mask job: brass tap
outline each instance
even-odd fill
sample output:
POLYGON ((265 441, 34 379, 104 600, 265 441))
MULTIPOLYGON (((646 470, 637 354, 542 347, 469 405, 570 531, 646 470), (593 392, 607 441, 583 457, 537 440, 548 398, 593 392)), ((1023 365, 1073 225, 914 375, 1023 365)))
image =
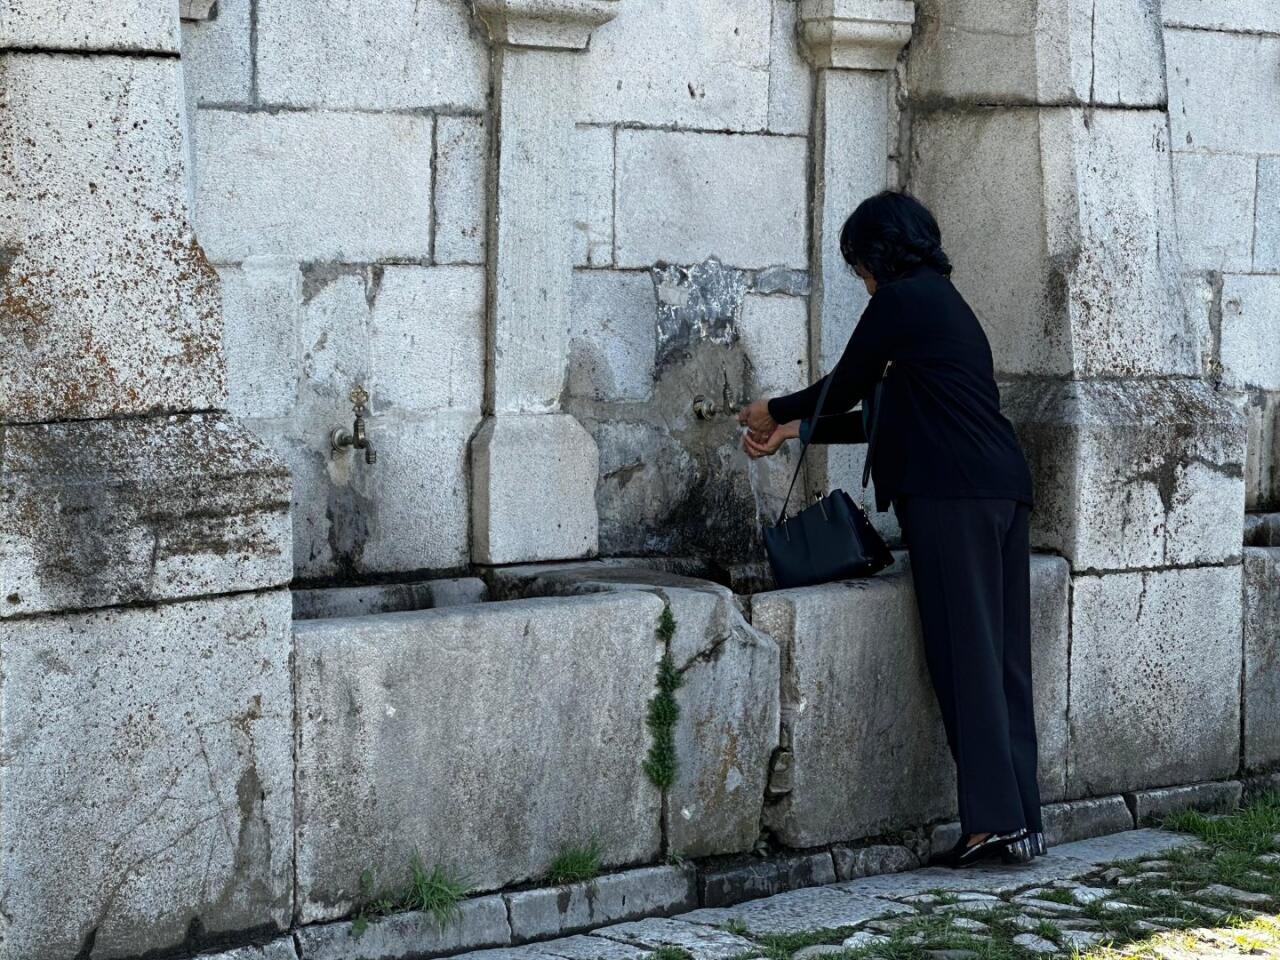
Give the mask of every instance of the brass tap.
POLYGON ((351 432, 339 426, 332 430, 330 436, 332 450, 337 453, 348 447, 357 450, 365 450, 365 462, 370 465, 377 463, 377 454, 367 435, 364 416, 369 398, 367 391, 358 384, 350 393, 355 418, 351 432))

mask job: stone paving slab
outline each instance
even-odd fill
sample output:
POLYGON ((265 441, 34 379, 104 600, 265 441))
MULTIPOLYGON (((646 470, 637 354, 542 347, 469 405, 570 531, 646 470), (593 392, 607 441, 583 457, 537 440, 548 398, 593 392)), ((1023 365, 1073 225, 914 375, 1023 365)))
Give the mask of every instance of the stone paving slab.
POLYGON ((911 907, 875 897, 852 894, 835 885, 793 891, 727 908, 704 909, 681 915, 678 919, 690 922, 718 925, 733 921, 741 922, 752 935, 761 935, 855 926, 871 919, 894 913, 913 913, 911 907))
POLYGON ((578 935, 529 945, 526 949, 536 957, 558 957, 567 960, 641 960, 652 955, 652 951, 619 941, 612 940, 604 937, 578 935))
POLYGON ((680 947, 690 953, 694 960, 723 960, 759 955, 762 951, 758 944, 737 935, 709 926, 673 919, 654 918, 607 927, 596 931, 592 935, 644 947, 656 948, 666 946, 680 947))

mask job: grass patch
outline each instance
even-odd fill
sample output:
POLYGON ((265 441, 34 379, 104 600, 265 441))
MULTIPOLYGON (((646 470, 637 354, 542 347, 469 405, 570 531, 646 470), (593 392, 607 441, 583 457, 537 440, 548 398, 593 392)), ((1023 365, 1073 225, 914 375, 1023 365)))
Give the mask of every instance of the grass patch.
POLYGON ((656 681, 657 691, 649 702, 646 723, 653 739, 644 764, 645 773, 655 786, 665 791, 674 785, 678 772, 678 760, 675 742, 675 726, 680 712, 674 695, 683 683, 669 651, 670 643, 676 631, 676 622, 669 607, 665 607, 656 634, 667 649, 660 662, 656 681))
POLYGON ((749 934, 749 930, 745 922, 739 919, 733 918, 721 924, 721 929, 736 936, 741 936, 745 937, 749 934))
POLYGON ((821 929, 799 933, 769 934, 757 938, 764 948, 766 957, 770 960, 786 960, 797 951, 807 947, 822 944, 837 944, 851 936, 857 928, 851 927, 821 929))
POLYGON ((1220 957, 1233 954, 1280 957, 1280 917, 1262 917, 1235 926, 1158 934, 1130 943, 1093 948, 1080 956, 1091 960, 1165 960, 1172 955, 1212 955, 1220 957))
POLYGON ((545 879, 551 884, 561 885, 592 880, 600 875, 602 848, 598 842, 594 841, 582 847, 563 847, 548 869, 545 879))
POLYGON ((687 951, 682 948, 668 945, 659 947, 651 954, 652 960, 692 960, 692 955, 687 951))
POLYGON ((353 918, 353 934, 358 937, 367 929, 370 923, 390 914, 412 911, 427 913, 442 928, 460 916, 460 903, 468 894, 470 887, 466 879, 438 865, 427 867, 416 851, 409 860, 407 881, 397 886, 378 889, 373 869, 366 870, 361 874, 359 905, 353 918))
POLYGON ((1065 905, 1076 905, 1075 897, 1070 890, 1055 888, 1047 888, 1040 891, 1036 894, 1037 898, 1043 900, 1057 903, 1065 905))
POLYGON ((1193 834, 1210 844, 1242 851, 1256 855, 1276 851, 1277 847, 1276 837, 1280 834, 1280 793, 1268 792, 1251 799, 1244 807, 1228 816, 1212 816, 1196 811, 1184 811, 1164 818, 1161 824, 1164 828, 1193 834))

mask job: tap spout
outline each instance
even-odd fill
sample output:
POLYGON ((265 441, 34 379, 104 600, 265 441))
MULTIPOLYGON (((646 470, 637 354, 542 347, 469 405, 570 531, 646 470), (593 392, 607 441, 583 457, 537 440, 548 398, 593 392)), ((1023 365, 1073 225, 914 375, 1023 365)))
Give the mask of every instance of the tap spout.
POLYGON ((351 393, 355 417, 350 431, 340 427, 334 428, 330 434, 331 449, 335 452, 340 452, 348 448, 365 451, 365 464, 374 465, 377 460, 377 453, 368 435, 364 417, 368 396, 367 392, 358 385, 351 393))

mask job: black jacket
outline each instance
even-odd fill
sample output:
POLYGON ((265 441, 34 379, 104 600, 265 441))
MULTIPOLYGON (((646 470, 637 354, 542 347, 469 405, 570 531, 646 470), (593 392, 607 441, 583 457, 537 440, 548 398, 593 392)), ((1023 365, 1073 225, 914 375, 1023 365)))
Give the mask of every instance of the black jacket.
POLYGON ((872 464, 878 508, 884 510, 898 497, 995 498, 1032 503, 1031 475, 1010 422, 1002 415, 989 343, 979 321, 948 278, 922 267, 876 290, 833 373, 800 392, 769 401, 770 413, 779 424, 811 417, 824 381, 834 376, 821 420, 810 431, 814 443, 866 443, 861 412, 848 413, 856 404, 869 402, 878 381, 884 376, 872 464))

